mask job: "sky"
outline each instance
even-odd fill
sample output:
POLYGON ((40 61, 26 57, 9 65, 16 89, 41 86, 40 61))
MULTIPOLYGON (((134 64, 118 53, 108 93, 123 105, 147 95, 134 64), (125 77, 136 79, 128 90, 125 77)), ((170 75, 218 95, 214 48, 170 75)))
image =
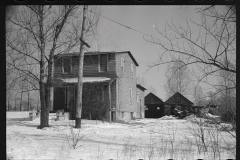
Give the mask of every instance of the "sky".
POLYGON ((106 17, 117 22, 146 34, 151 35, 157 38, 160 36, 155 29, 154 25, 160 30, 164 28, 166 22, 170 22, 172 21, 177 25, 186 25, 186 19, 189 18, 195 20, 195 21, 200 20, 200 16, 194 10, 196 6, 101 6, 102 16, 99 21, 99 25, 101 32, 101 39, 102 47, 99 49, 102 51, 123 51, 127 50, 131 52, 134 57, 139 64, 139 67, 137 67, 137 76, 145 77, 144 78, 149 86, 150 85, 157 90, 157 96, 164 100, 167 99, 165 91, 163 86, 165 85, 166 81, 165 74, 165 70, 166 66, 162 65, 158 67, 153 68, 147 71, 148 67, 146 66, 154 62, 158 59, 158 54, 164 52, 158 45, 147 42, 145 39, 151 38, 140 33, 122 26, 102 17, 106 17))

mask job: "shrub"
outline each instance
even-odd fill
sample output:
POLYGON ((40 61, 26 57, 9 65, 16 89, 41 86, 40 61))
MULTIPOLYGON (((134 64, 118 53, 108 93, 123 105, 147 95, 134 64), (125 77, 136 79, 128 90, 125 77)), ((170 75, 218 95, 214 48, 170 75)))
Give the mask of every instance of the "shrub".
POLYGON ((236 113, 235 113, 232 111, 227 111, 223 113, 222 112, 221 117, 222 121, 229 122, 235 122, 236 120, 236 113))

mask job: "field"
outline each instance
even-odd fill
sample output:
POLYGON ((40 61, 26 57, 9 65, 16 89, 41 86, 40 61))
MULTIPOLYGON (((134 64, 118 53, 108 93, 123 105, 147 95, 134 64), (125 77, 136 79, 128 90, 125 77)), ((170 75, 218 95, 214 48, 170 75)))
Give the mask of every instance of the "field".
POLYGON ((40 122, 39 118, 32 121, 27 120, 28 112, 7 112, 7 137, 6 142, 8 159, 65 159, 78 160, 82 159, 93 160, 118 159, 125 160, 131 160, 142 159, 146 160, 159 159, 166 159, 170 158, 177 159, 195 159, 199 158, 206 159, 224 159, 231 158, 235 159, 236 151, 236 143, 235 132, 221 130, 219 125, 211 124, 204 119, 198 118, 191 116, 182 120, 169 116, 165 116, 159 119, 142 119, 119 123, 111 123, 92 120, 82 120, 82 129, 74 129, 74 121, 67 120, 61 121, 50 120, 50 128, 36 129, 40 122))

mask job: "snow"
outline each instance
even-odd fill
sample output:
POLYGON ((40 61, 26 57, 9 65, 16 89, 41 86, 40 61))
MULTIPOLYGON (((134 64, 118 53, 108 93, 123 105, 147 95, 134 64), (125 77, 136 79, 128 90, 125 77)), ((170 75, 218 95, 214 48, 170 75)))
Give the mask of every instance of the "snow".
POLYGON ((219 118, 219 116, 213 115, 209 113, 207 113, 206 116, 213 118, 219 118))
POLYGON ((6 115, 7 119, 14 118, 28 118, 29 116, 29 111, 25 111, 27 112, 23 111, 22 112, 16 111, 17 112, 11 111, 13 112, 7 112, 6 115))
MULTIPOLYGON (((90 83, 93 82, 104 82, 112 79, 105 77, 83 77, 83 83, 90 82, 90 83)), ((78 78, 65 78, 60 80, 64 81, 62 82, 69 83, 77 83, 78 82, 78 78)))
MULTIPOLYGON (((176 149, 173 159, 196 159, 198 158, 209 159, 207 154, 197 154, 197 147, 189 144, 186 138, 194 140, 194 136, 189 132, 188 127, 196 124, 187 118, 179 120, 171 116, 165 116, 158 119, 140 119, 132 120, 121 123, 111 123, 93 120, 82 120, 82 129, 74 129, 75 121, 71 120, 58 121, 50 120, 50 127, 42 129, 37 129, 37 127, 40 123, 40 118, 35 119, 32 121, 7 121, 7 155, 13 159, 73 159, 71 160, 88 159, 96 160, 105 159, 148 159, 150 153, 154 153, 152 159, 165 159, 171 158, 171 144, 173 133, 175 133, 174 142, 176 149), (80 141, 77 143, 78 149, 73 149, 74 139, 79 134, 80 141)), ((229 146, 234 146, 236 139, 234 139, 226 132, 222 132, 223 137, 228 137, 227 141, 229 146)), ((221 158, 235 158, 230 150, 225 152, 221 152, 221 158)), ((27 113, 11 113, 7 112, 8 117, 25 117, 27 113)))

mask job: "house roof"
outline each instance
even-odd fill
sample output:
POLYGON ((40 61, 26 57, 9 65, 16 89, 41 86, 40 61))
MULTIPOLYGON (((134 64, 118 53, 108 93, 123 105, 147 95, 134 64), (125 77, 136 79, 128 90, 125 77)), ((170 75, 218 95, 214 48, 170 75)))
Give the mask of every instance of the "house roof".
POLYGON ((160 104, 158 103, 162 104, 163 102, 161 98, 160 98, 154 94, 150 92, 149 94, 145 96, 145 105, 150 104, 160 104))
POLYGON ((175 103, 170 101, 174 98, 174 97, 179 96, 191 104, 195 104, 193 103, 181 94, 178 92, 177 92, 167 100, 166 99, 165 103, 175 103))
POLYGON ((135 85, 140 89, 144 91, 144 90, 148 90, 146 88, 139 84, 135 85))
MULTIPOLYGON (((90 83, 105 82, 110 82, 111 80, 111 78, 103 77, 83 77, 83 83, 90 83)), ((78 78, 76 77, 74 78, 62 78, 58 80, 60 80, 64 83, 76 83, 78 82, 78 78)))
MULTIPOLYGON (((86 52, 83 54, 87 55, 102 54, 111 53, 109 54, 113 53, 117 54, 124 53, 128 53, 131 58, 137 67, 138 66, 139 66, 137 62, 133 56, 130 51, 126 51, 114 52, 116 51, 106 52, 93 51, 91 52, 86 52)), ((74 52, 72 53, 68 53, 62 54, 54 55, 54 57, 63 56, 63 55, 66 56, 78 56, 79 54, 79 52, 74 52)))

